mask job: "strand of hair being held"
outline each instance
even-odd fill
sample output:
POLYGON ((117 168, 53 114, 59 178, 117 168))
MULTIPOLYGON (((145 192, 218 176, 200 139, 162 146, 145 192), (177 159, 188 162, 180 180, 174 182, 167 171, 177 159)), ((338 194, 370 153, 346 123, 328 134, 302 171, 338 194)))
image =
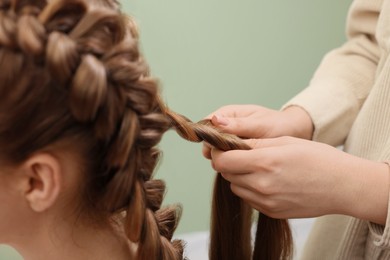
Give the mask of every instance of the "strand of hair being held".
MULTIPOLYGON (((273 219, 261 213, 259 215, 257 230, 253 253, 251 243, 252 208, 230 190, 230 183, 223 178, 220 174, 217 174, 214 185, 212 204, 212 208, 209 255, 210 260, 237 260, 262 259, 271 260, 290 259, 292 254, 292 235, 287 220, 273 219)), ((192 142, 200 142, 205 141, 218 149, 223 151, 234 150, 247 150, 251 148, 241 139, 234 135, 223 133, 211 124, 210 120, 205 120, 195 123, 185 117, 165 108, 165 114, 171 119, 172 126, 181 137, 192 142)))

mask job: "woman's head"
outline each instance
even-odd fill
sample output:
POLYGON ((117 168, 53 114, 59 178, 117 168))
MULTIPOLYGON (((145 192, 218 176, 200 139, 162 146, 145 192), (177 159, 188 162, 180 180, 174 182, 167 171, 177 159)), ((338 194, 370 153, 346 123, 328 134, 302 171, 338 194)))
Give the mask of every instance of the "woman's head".
MULTIPOLYGON (((160 249, 166 247, 176 225, 176 209, 160 210, 164 186, 163 182, 151 179, 159 154, 156 146, 170 125, 160 106, 156 81, 148 76, 148 68, 138 49, 137 34, 133 23, 120 12, 116 1, 104 0, 63 0, 55 1, 33 0, 0 0, 0 177, 14 189, 24 192, 22 197, 33 214, 47 212, 59 205, 70 205, 83 214, 106 220, 118 213, 124 220, 125 231, 132 242, 138 243, 142 257, 161 254, 160 249), (151 243, 157 252, 146 252, 151 243)), ((170 254, 175 254, 173 247, 170 254)))

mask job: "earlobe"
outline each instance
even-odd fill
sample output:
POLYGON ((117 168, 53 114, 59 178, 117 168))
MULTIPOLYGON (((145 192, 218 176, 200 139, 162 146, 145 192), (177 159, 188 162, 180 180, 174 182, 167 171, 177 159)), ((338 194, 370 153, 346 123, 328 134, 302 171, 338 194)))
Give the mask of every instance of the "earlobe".
POLYGON ((61 168, 58 159, 49 154, 39 154, 33 156, 24 163, 23 170, 27 174, 28 182, 25 192, 25 197, 32 210, 36 212, 41 212, 45 211, 54 205, 57 199, 61 189, 62 180, 61 177, 61 168))

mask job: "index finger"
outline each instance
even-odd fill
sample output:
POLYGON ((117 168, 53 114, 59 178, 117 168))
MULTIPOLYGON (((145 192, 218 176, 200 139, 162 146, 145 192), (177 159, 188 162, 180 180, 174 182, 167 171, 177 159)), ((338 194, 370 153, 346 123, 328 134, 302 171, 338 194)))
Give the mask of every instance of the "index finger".
POLYGON ((202 152, 203 156, 207 159, 211 159, 211 152, 212 146, 206 142, 203 142, 202 147, 202 152))
POLYGON ((224 117, 238 118, 239 117, 246 117, 250 115, 254 112, 255 105, 228 105, 222 107, 205 117, 205 119, 211 119, 214 115, 218 115, 224 117))
MULTIPOLYGON (((218 172, 224 173, 235 174, 249 173, 254 171, 255 167, 255 162, 262 157, 258 153, 254 153, 253 150, 231 150, 225 152, 215 149, 211 149, 211 161, 212 159, 214 169, 218 172)), ((256 164, 259 165, 258 161, 256 164)))

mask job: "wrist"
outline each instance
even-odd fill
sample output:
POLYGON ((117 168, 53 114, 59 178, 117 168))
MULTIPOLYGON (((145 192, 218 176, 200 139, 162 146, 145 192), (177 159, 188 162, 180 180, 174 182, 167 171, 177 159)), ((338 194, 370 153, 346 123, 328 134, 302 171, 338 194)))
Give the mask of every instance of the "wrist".
POLYGON ((313 135, 314 130, 314 126, 311 118, 309 114, 302 108, 298 106, 293 106, 286 107, 282 112, 286 119, 288 126, 287 126, 290 130, 290 136, 296 137, 299 138, 311 140, 313 135))
POLYGON ((382 225, 384 225, 386 221, 388 209, 389 191, 389 167, 387 164, 379 162, 375 162, 359 158, 360 162, 354 165, 354 172, 351 171, 353 184, 348 188, 350 201, 346 205, 345 209, 345 214, 361 219, 382 225))

